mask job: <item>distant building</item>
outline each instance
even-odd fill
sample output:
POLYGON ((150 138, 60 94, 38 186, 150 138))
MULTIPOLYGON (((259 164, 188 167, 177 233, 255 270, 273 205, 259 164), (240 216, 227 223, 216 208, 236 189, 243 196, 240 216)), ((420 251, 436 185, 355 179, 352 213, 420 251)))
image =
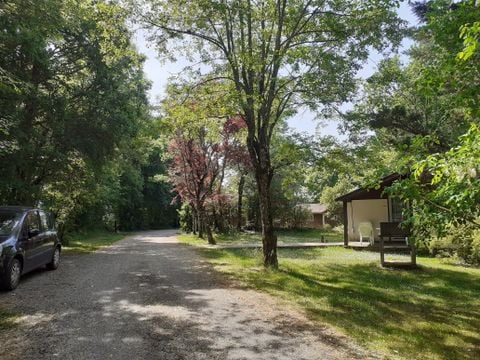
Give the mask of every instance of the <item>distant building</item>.
POLYGON ((306 204, 298 204, 298 206, 308 211, 312 215, 305 224, 305 227, 318 228, 322 228, 328 223, 328 219, 326 215, 328 209, 326 205, 318 203, 308 203, 306 204))

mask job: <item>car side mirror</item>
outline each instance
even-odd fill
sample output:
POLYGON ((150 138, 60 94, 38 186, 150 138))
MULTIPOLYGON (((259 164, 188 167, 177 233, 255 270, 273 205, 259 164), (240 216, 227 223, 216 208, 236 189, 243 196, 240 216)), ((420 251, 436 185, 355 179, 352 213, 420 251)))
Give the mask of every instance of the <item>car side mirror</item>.
POLYGON ((40 230, 36 229, 31 229, 33 230, 29 230, 28 233, 28 237, 31 238, 36 236, 40 234, 40 230))

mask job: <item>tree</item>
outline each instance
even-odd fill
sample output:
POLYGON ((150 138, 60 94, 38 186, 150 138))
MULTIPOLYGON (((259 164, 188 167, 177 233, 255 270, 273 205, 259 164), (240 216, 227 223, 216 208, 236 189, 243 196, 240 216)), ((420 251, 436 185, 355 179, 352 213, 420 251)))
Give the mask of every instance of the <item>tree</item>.
POLYGON ((480 8, 468 0, 453 4, 449 1, 431 1, 416 4, 415 8, 423 24, 414 34, 415 44, 409 51, 410 61, 406 66, 396 57, 383 61, 374 75, 368 79, 365 85, 365 95, 352 112, 345 117, 350 130, 359 131, 367 129, 375 131, 378 138, 406 153, 413 143, 415 138, 429 136, 435 138, 436 142, 429 142, 429 148, 424 148, 426 155, 439 151, 444 152, 454 146, 459 136, 467 131, 472 121, 478 121, 480 110, 478 98, 478 78, 480 74, 479 61, 459 61, 457 54, 464 49, 464 44, 460 36, 460 28, 466 24, 471 23, 480 16, 480 8))
POLYGON ((70 177, 69 169, 79 162, 87 162, 90 169, 99 168, 120 149, 135 137, 142 121, 146 119, 147 106, 146 91, 148 84, 143 77, 142 66, 143 58, 131 47, 130 34, 126 26, 126 12, 116 5, 102 2, 83 1, 75 2, 59 0, 14 0, 2 7, 1 30, 0 69, 16 82, 1 83, 0 94, 1 143, 0 162, 3 171, 0 183, 1 200, 13 204, 37 205, 42 188, 62 176, 70 177))
POLYGON ((278 265, 276 249, 277 241, 274 231, 271 204, 270 185, 275 171, 271 160, 270 147, 275 128, 282 120, 304 104, 316 109, 325 104, 339 103, 348 99, 355 86, 354 75, 368 55, 371 48, 382 50, 393 41, 396 45, 400 40, 399 30, 404 26, 394 11, 399 2, 386 0, 354 1, 299 0, 293 1, 282 0, 246 1, 240 0, 174 1, 150 0, 136 7, 141 20, 152 32, 152 37, 161 51, 179 50, 192 55, 195 60, 212 70, 194 81, 205 82, 220 78, 233 84, 235 98, 247 124, 247 144, 254 170, 260 201, 264 265, 274 267, 278 265), (168 48, 169 40, 175 40, 174 48, 168 48))
POLYGON ((246 123, 242 115, 236 115, 227 120, 224 126, 224 132, 234 135, 226 139, 230 144, 226 144, 228 149, 227 154, 227 164, 236 170, 238 174, 237 201, 236 227, 237 231, 241 231, 243 215, 243 195, 246 177, 252 170, 252 166, 249 154, 244 142, 236 135, 246 128, 246 123))
POLYGON ((127 12, 114 2, 83 0, 79 1, 57 0, 13 0, 1 4, 0 31, 0 162, 2 173, 0 180, 1 203, 41 206, 56 213, 61 234, 86 228, 130 229, 171 226, 176 220, 175 209, 169 205, 172 197, 170 186, 160 177, 166 173, 166 162, 162 159, 166 148, 159 141, 158 121, 150 116, 146 92, 149 86, 143 75, 143 57, 134 48, 130 40, 132 35, 127 26, 127 12))
POLYGON ((183 201, 192 205, 195 210, 196 221, 198 225, 199 237, 203 239, 203 231, 206 230, 209 244, 215 244, 212 234, 211 223, 207 216, 205 205, 208 199, 215 194, 214 187, 220 175, 222 163, 224 156, 223 150, 219 144, 208 141, 205 130, 201 130, 196 133, 196 140, 187 135, 185 130, 178 129, 170 145, 170 149, 173 154, 173 160, 170 175, 175 190, 183 201))
POLYGON ((472 125, 469 131, 460 137, 458 145, 446 152, 433 154, 420 161, 415 161, 411 167, 412 176, 400 182, 396 182, 390 191, 402 199, 411 203, 408 220, 413 226, 419 238, 428 239, 430 234, 434 233, 438 236, 445 235, 448 229, 453 226, 470 225, 480 230, 480 224, 478 220, 480 216, 480 170, 478 166, 480 162, 480 131, 477 125, 472 125))

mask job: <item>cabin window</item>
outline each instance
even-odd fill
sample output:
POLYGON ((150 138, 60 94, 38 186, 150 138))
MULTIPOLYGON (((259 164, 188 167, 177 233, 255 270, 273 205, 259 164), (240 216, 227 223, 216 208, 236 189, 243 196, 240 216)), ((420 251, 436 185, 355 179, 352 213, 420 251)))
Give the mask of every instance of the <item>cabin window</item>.
POLYGON ((391 198, 391 221, 394 222, 399 222, 403 221, 403 215, 404 203, 398 198, 391 198))

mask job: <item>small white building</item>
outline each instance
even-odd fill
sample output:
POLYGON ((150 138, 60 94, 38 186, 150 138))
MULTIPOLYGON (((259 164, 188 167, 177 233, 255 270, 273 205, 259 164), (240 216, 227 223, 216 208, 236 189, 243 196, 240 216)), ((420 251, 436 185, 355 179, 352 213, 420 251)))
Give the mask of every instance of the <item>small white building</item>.
POLYGON ((403 203, 396 198, 388 196, 384 191, 387 187, 391 186, 394 182, 402 178, 400 174, 394 173, 383 178, 378 186, 374 188, 360 188, 335 199, 343 202, 344 222, 344 243, 347 247, 349 242, 357 242, 363 240, 361 235, 365 236, 365 229, 371 229, 371 236, 369 236, 369 242, 378 241, 380 236, 380 223, 385 222, 389 222, 393 223, 402 221, 403 203))

